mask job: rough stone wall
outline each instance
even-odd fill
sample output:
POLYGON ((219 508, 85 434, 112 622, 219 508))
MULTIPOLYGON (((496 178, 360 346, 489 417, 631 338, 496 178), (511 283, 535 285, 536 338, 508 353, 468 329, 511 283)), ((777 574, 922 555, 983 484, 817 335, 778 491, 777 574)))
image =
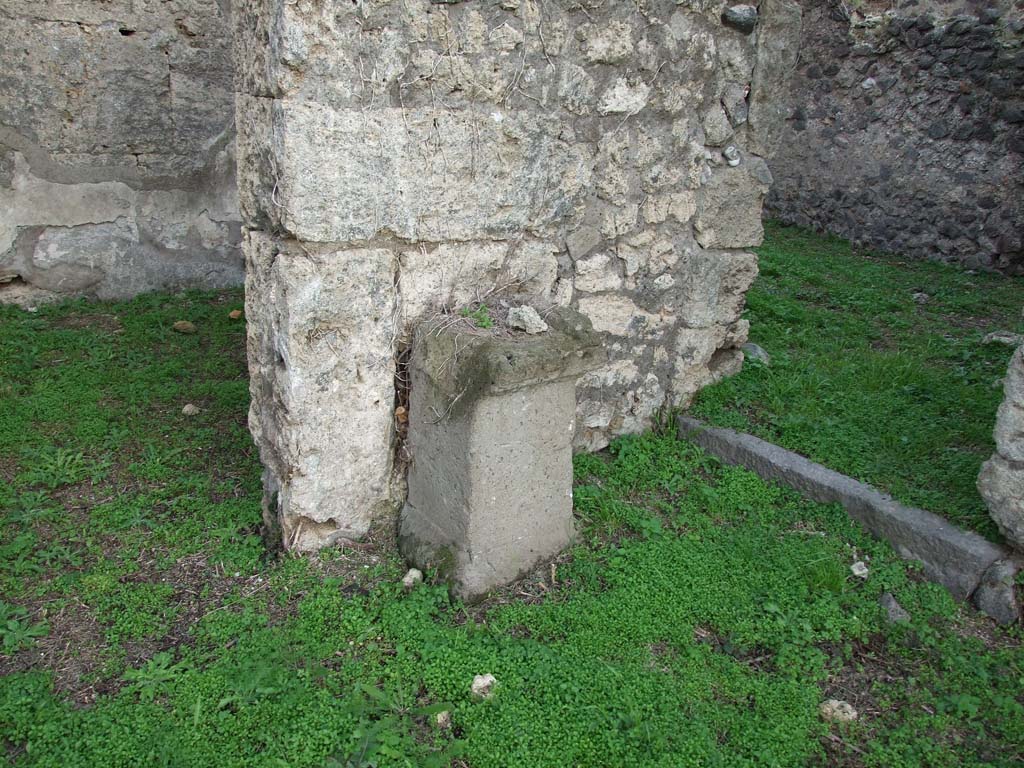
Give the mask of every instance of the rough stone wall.
POLYGON ((156 288, 237 284, 244 278, 233 151, 233 98, 230 14, 227 0, 0 0, 0 197, 0 300, 31 300, 67 294, 121 297, 156 288))
POLYGON ((1024 54, 1020 10, 977 10, 954 5, 906 0, 885 15, 856 14, 849 21, 834 0, 804 0, 805 23, 784 138, 771 166, 776 182, 769 197, 768 212, 783 221, 836 233, 864 245, 913 257, 959 263, 969 268, 992 268, 1012 274, 1024 273, 1024 54))
POLYGON ((397 501, 391 484, 397 361, 416 322, 483 297, 499 310, 501 289, 529 295, 534 305, 572 305, 605 334, 611 363, 578 381, 578 449, 598 449, 614 435, 641 430, 664 405, 687 405, 700 387, 739 369, 748 324, 740 318, 746 290, 757 273, 756 257, 745 249, 761 242, 761 206, 771 178, 763 157, 779 136, 777 99, 792 60, 800 13, 792 3, 764 0, 754 32, 723 24, 724 3, 705 0, 582 0, 351 0, 240 1, 236 2, 240 200, 246 225, 247 303, 252 399, 250 423, 266 465, 267 520, 281 520, 285 545, 306 549, 365 531, 374 512, 397 501))

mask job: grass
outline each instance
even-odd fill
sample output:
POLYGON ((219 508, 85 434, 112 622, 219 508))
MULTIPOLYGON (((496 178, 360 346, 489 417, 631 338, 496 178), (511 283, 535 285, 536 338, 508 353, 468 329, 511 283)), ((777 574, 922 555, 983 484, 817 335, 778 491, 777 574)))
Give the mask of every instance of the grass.
POLYGON ((424 584, 407 593, 399 584, 404 568, 393 547, 393 521, 382 520, 367 541, 309 556, 266 559, 259 537, 259 464, 245 427, 247 401, 243 322, 228 319, 241 295, 192 293, 101 305, 74 303, 28 313, 0 307, 0 595, 0 753, 14 766, 317 766, 885 766, 1010 766, 1024 758, 1024 658, 1019 631, 1005 632, 959 606, 881 543, 870 540, 836 507, 814 505, 659 433, 619 440, 604 454, 577 458, 575 499, 580 542, 556 561, 474 607, 451 602, 444 589, 424 584), (862 715, 846 726, 821 721, 818 707, 827 697, 848 700, 862 715), (913 616, 908 624, 888 624, 878 602, 890 591, 913 616), (486 672, 499 680, 494 697, 482 702, 469 694, 473 676, 486 672), (170 329, 179 318, 194 321, 198 333, 183 336, 170 329), (850 575, 856 560, 870 564, 867 580, 850 575), (181 415, 186 402, 201 408, 196 416, 181 415), (441 711, 450 713, 450 728, 435 723, 441 711))
POLYGON ((1024 333, 1024 279, 967 273, 954 267, 854 252, 846 241, 771 224, 759 251, 761 273, 747 297, 752 340, 771 354, 771 367, 750 363, 741 374, 700 392, 691 412, 713 424, 748 431, 885 490, 903 502, 927 509, 997 541, 1001 539, 974 485, 981 463, 993 453, 992 429, 1002 394, 1001 382, 1014 349, 1001 343, 981 344, 985 334, 996 330, 1024 333), (915 293, 927 293, 925 304, 915 300, 915 293))

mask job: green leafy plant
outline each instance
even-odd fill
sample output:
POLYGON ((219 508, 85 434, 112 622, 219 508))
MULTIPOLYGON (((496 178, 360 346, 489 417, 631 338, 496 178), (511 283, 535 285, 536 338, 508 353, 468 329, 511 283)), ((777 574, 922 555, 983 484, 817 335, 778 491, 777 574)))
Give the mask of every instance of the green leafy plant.
POLYGON ((157 653, 143 665, 135 669, 130 669, 125 672, 124 679, 130 684, 129 689, 138 692, 141 701, 152 701, 160 688, 178 678, 187 667, 183 662, 174 663, 173 653, 166 651, 157 653))
POLYGON ((37 638, 46 636, 49 632, 49 627, 45 622, 31 623, 28 619, 28 611, 21 607, 8 604, 0 600, 0 635, 2 635, 2 644, 4 653, 11 654, 23 648, 31 646, 37 638))
POLYGON ((479 328, 484 329, 493 328, 494 322, 490 314, 490 310, 486 304, 481 304, 474 308, 470 307, 463 308, 460 312, 461 316, 470 320, 479 328))
POLYGON ((23 459, 24 469, 20 476, 21 481, 29 485, 41 485, 51 489, 78 482, 89 476, 93 468, 81 451, 74 451, 61 447, 50 446, 46 448, 27 451, 23 459))
POLYGON ((415 718, 428 719, 451 709, 453 705, 440 703, 423 706, 402 706, 399 702, 403 695, 396 691, 385 691, 363 683, 357 683, 355 696, 347 708, 358 720, 358 724, 350 736, 348 745, 330 757, 326 763, 326 768, 370 768, 396 761, 400 764, 415 760, 415 764, 428 768, 444 768, 463 752, 459 741, 451 741, 441 749, 424 754, 415 739, 416 726, 414 722, 415 718))

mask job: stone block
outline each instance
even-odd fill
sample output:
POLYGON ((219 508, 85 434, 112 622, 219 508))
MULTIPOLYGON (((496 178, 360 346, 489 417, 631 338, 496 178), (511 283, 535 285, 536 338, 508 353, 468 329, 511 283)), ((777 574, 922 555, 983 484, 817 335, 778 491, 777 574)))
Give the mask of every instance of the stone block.
POLYGON ((452 325, 424 324, 417 331, 412 353, 409 440, 411 457, 408 500, 401 515, 400 544, 403 554, 422 570, 437 568, 459 596, 470 600, 513 580, 562 550, 572 540, 572 443, 576 403, 575 380, 602 360, 600 343, 584 316, 561 308, 546 315, 550 330, 534 336, 472 328, 470 323, 452 325))
POLYGON ((559 135, 558 123, 535 114, 494 110, 465 110, 380 108, 375 110, 337 109, 314 102, 283 99, 249 110, 257 120, 271 121, 255 129, 264 137, 255 142, 263 154, 247 149, 245 158, 257 161, 256 168, 244 171, 257 181, 241 180, 242 189, 275 190, 271 201, 265 191, 242 199, 248 217, 276 221, 295 238, 307 242, 365 241, 386 232, 411 241, 436 241, 515 238, 525 231, 540 232, 573 213, 583 202, 590 183, 593 150, 585 144, 566 143, 559 135))
POLYGON ((705 248, 747 248, 760 245, 763 239, 763 228, 761 218, 761 207, 771 182, 771 175, 764 160, 755 156, 747 156, 739 167, 720 166, 712 172, 707 182, 698 190, 696 212, 694 223, 698 243, 705 248))
POLYGON ((284 545, 297 550, 314 550, 341 538, 358 538, 367 531, 373 516, 389 508, 394 398, 395 353, 392 347, 398 320, 394 279, 397 259, 391 250, 319 248, 250 231, 246 236, 246 310, 251 402, 249 423, 265 467, 265 522, 279 530, 284 545))
POLYGON ((1004 386, 1004 400, 998 411, 994 432, 996 451, 982 467, 977 482, 978 490, 985 501, 990 515, 1009 543, 1019 551, 1024 551, 1024 347, 1019 347, 1011 358, 1004 386))

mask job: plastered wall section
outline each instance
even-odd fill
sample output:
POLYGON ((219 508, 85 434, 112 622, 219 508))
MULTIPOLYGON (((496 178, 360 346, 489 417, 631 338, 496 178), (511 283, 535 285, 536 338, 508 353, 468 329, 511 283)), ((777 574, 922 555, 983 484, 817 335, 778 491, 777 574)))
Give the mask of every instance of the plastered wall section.
POLYGON ((0 48, 0 301, 34 302, 73 294, 113 299, 155 289, 236 285, 243 280, 234 154, 234 96, 229 4, 215 0, 110 0, 103 2, 60 0, 0 0, 4 43, 0 48))

